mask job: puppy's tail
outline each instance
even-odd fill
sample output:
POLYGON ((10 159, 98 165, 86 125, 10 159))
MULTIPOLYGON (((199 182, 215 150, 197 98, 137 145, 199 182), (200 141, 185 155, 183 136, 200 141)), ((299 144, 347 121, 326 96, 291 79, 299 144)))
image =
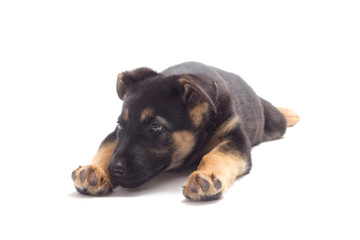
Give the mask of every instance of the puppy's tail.
POLYGON ((279 107, 277 109, 285 116, 287 123, 287 127, 291 127, 296 125, 300 120, 300 116, 291 110, 287 108, 283 108, 279 107))

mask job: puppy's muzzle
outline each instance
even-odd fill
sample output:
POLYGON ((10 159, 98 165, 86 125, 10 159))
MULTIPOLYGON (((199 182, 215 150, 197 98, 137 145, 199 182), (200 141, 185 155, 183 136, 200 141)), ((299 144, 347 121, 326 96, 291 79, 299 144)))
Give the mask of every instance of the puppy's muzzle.
POLYGON ((120 162, 111 162, 110 164, 109 162, 108 168, 107 166, 110 175, 117 177, 120 177, 126 174, 127 170, 125 166, 120 162))

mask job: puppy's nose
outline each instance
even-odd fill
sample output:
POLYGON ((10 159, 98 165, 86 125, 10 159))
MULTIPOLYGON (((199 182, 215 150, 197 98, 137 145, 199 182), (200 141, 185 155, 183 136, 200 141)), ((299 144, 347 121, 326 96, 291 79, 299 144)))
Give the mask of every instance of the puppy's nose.
POLYGON ((126 173, 126 169, 124 165, 119 162, 117 162, 113 164, 109 164, 108 167, 109 172, 113 175, 117 177, 119 177, 125 174, 126 173))

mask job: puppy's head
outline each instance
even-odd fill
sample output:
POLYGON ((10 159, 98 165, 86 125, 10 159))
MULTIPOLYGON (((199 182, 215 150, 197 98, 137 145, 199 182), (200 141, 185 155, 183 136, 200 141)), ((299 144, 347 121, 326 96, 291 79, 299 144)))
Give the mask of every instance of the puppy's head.
POLYGON ((164 170, 176 168, 182 165, 187 156, 196 148, 196 134, 203 125, 210 111, 216 111, 214 101, 216 97, 216 92, 213 85, 201 81, 192 76, 166 76, 159 74, 147 68, 141 68, 136 70, 119 74, 117 84, 117 93, 124 102, 122 112, 118 120, 117 137, 118 141, 109 163, 108 168, 112 181, 124 187, 136 187, 146 182, 164 170))

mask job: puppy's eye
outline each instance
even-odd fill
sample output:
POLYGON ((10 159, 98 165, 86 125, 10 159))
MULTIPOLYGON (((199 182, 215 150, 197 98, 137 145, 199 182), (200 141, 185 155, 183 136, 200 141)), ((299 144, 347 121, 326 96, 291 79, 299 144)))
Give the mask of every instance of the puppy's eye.
POLYGON ((151 128, 150 129, 152 133, 160 133, 162 129, 162 126, 159 124, 151 124, 151 128))
POLYGON ((117 127, 120 131, 121 130, 123 129, 123 125, 121 123, 117 123, 117 127))

